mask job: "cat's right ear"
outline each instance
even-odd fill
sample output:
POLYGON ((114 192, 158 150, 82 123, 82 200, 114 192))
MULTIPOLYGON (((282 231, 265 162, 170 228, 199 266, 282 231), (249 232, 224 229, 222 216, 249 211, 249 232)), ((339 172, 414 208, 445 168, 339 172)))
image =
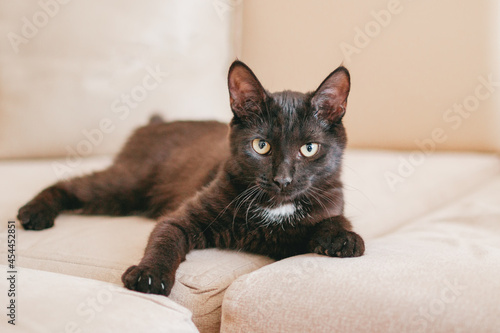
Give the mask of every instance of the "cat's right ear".
POLYGON ((267 96, 265 91, 255 75, 247 65, 237 59, 230 67, 228 75, 228 84, 230 99, 230 105, 234 115, 237 118, 244 119, 260 112, 263 104, 267 96))

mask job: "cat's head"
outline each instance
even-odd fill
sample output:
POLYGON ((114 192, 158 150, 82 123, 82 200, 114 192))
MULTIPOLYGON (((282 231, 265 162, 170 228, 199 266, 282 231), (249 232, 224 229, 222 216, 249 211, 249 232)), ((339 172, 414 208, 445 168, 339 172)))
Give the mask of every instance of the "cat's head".
POLYGON ((338 183, 341 159, 347 140, 342 120, 345 113, 350 86, 350 76, 346 68, 340 67, 327 76, 314 92, 304 93, 288 91, 270 93, 265 90, 253 72, 243 62, 235 61, 229 69, 228 82, 231 108, 234 116, 231 122, 230 144, 232 162, 235 172, 242 182, 256 185, 274 201, 273 205, 290 202, 311 191, 319 191, 338 183))

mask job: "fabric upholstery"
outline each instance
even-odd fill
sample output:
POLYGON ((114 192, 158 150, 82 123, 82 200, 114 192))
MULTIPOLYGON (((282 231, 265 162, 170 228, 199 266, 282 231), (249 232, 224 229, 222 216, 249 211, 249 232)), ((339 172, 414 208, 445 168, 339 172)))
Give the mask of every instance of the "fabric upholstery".
POLYGON ((226 293, 223 304, 222 332, 428 332, 498 332, 498 301, 500 297, 500 198, 500 168, 498 175, 454 202, 426 215, 385 236, 370 240, 366 244, 367 251, 364 256, 352 259, 342 259, 313 255, 305 255, 282 260, 240 278, 233 283, 226 293))
MULTIPOLYGON (((175 332, 182 333, 199 332, 191 320, 191 314, 188 310, 169 299, 161 296, 140 294, 112 284, 93 280, 23 268, 19 268, 16 275, 17 280, 16 291, 16 316, 15 327, 8 324, 4 317, 0 324, 1 332, 90 332, 175 332)), ((8 290, 8 281, 3 277, 0 281, 0 290, 8 290)), ((6 293, 2 292, 2 304, 7 304, 8 299, 6 293)), ((7 266, 0 266, 2 272, 7 270, 7 266)))
POLYGON ((376 237, 389 233, 414 219, 453 201, 489 181, 500 170, 500 158, 494 155, 471 153, 435 153, 422 158, 419 163, 411 164, 415 160, 411 152, 356 150, 347 151, 343 166, 343 175, 346 216, 350 218, 356 230, 366 238, 376 237))

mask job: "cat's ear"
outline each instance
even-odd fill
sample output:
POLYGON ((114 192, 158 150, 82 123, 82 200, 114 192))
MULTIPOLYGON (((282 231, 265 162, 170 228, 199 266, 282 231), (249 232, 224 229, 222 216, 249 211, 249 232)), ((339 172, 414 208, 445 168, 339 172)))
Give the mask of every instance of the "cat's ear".
POLYGON ((345 114, 348 96, 350 89, 350 76, 348 71, 345 67, 341 66, 334 71, 325 79, 314 93, 311 101, 311 105, 316 116, 330 124, 334 124, 339 122, 345 114))
POLYGON ((266 98, 266 92, 254 74, 247 65, 240 61, 236 60, 232 64, 229 70, 228 77, 228 84, 230 99, 230 106, 236 118, 245 118, 261 111, 262 105, 266 98))

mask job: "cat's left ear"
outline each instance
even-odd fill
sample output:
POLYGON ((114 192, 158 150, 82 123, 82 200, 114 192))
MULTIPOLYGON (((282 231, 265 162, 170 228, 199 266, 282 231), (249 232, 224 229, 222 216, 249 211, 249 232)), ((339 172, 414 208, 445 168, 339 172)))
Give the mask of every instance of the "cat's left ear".
POLYGON ((311 101, 311 105, 316 116, 324 120, 328 123, 332 125, 341 121, 346 111, 347 100, 350 89, 350 76, 348 71, 345 67, 341 66, 334 71, 325 79, 314 93, 311 101))

